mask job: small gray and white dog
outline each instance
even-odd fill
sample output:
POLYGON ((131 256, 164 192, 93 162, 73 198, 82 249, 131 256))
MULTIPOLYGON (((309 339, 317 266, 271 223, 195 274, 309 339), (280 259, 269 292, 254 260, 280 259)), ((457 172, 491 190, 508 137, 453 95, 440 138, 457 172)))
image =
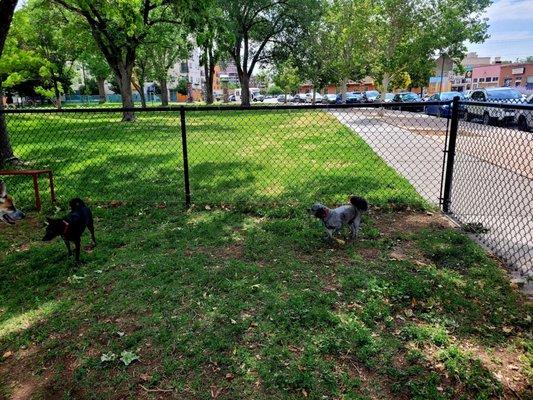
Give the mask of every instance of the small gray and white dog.
POLYGON ((358 233, 361 222, 362 214, 368 210, 368 203, 363 197, 353 196, 350 199, 350 204, 343 205, 333 209, 331 209, 320 203, 315 203, 309 210, 310 213, 323 221, 329 239, 332 239, 334 235, 340 231, 344 225, 348 226, 351 232, 350 240, 354 240, 358 233))

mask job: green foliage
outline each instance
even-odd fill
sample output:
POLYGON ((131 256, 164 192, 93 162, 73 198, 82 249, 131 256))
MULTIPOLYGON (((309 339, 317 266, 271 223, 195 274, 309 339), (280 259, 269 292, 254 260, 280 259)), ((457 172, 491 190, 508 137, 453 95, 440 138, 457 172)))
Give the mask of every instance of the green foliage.
POLYGON ((370 54, 373 75, 384 86, 383 91, 387 91, 390 83, 396 75, 406 72, 415 78, 413 83, 419 84, 429 75, 433 66, 431 60, 437 54, 446 54, 456 60, 460 60, 466 52, 465 42, 479 43, 486 38, 487 22, 480 17, 491 1, 485 0, 473 2, 468 0, 441 0, 430 2, 418 0, 408 2, 401 0, 378 0, 373 2, 371 10, 372 16, 371 42, 372 46, 370 54))
POLYGON ((72 63, 80 55, 82 43, 73 36, 75 23, 74 19, 62 14, 45 2, 37 0, 31 0, 15 13, 10 34, 7 42, 5 55, 0 62, 0 74, 4 73, 5 86, 24 94, 24 83, 29 82, 33 84, 35 92, 49 99, 57 99, 64 92, 63 88, 69 88, 73 76, 72 63), (61 21, 60 25, 56 21, 61 21))
POLYGON ((279 95, 284 93, 283 89, 279 86, 275 85, 272 85, 268 88, 267 93, 269 95, 279 95))
POLYGON ((394 75, 392 80, 391 83, 393 90, 404 89, 406 89, 410 87, 412 82, 411 79, 410 74, 405 71, 404 71, 394 75))
POLYGON ((294 66, 292 60, 287 60, 286 62, 277 67, 277 71, 273 79, 276 85, 282 89, 284 93, 294 93, 298 90, 301 80, 298 68, 294 66))
POLYGON ((176 87, 177 92, 183 95, 187 95, 188 93, 188 80, 185 78, 183 77, 179 79, 177 84, 176 87))
POLYGON ((91 78, 90 79, 86 79, 85 84, 86 85, 81 85, 79 89, 81 94, 86 95, 98 95, 99 93, 98 85, 95 79, 91 78))

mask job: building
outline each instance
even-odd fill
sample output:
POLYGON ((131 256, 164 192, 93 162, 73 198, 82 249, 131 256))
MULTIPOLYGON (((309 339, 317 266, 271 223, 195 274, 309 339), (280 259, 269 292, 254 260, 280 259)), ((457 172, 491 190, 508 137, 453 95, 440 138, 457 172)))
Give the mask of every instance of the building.
POLYGON ((203 69, 200 65, 200 49, 197 47, 193 49, 188 60, 180 60, 170 69, 169 74, 170 77, 169 82, 170 101, 186 101, 188 96, 177 93, 177 89, 175 88, 179 79, 184 78, 188 81, 190 89, 190 95, 194 101, 201 100, 205 82, 205 78, 203 73, 203 69))
MULTIPOLYGON (((491 57, 479 57, 477 53, 475 52, 469 52, 471 53, 467 53, 466 57, 461 61, 461 64, 465 67, 473 68, 477 66, 482 66, 491 64, 491 57)), ((499 57, 495 58, 495 62, 499 61, 499 57)))
POLYGON ((502 64, 494 64, 488 65, 478 66, 474 67, 472 73, 472 89, 492 87, 496 87, 500 86, 500 71, 502 67, 502 64))
POLYGON ((514 63, 510 64, 506 64, 502 65, 500 70, 499 79, 501 86, 514 87, 523 92, 533 92, 533 63, 514 63))
POLYGON ((225 75, 227 75, 229 79, 229 83, 235 85, 239 85, 240 83, 236 64, 232 61, 227 61, 222 63, 221 62, 221 67, 220 74, 225 75))

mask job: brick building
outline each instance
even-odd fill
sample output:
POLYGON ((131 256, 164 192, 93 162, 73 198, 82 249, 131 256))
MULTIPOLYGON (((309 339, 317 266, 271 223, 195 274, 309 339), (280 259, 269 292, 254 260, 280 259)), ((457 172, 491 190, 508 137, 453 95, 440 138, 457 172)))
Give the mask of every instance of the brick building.
POLYGON ((499 80, 501 86, 515 87, 524 91, 533 91, 533 63, 513 63, 511 64, 503 64, 500 71, 499 80))

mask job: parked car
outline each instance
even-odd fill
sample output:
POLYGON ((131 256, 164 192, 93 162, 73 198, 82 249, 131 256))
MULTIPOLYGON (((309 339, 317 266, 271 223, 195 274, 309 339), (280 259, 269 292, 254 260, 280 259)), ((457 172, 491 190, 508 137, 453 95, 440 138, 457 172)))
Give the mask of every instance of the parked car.
MULTIPOLYGON (((452 108, 451 104, 443 104, 441 105, 431 105, 425 106, 425 113, 428 115, 434 115, 440 117, 450 118, 452 113, 452 108)), ((451 91, 447 92, 437 93, 431 96, 428 101, 432 102, 445 101, 451 102, 454 97, 459 97, 461 101, 465 99, 461 92, 451 91)), ((462 117, 466 109, 464 104, 459 104, 459 116, 462 117)))
MULTIPOLYGON (((520 130, 525 131, 533 131, 533 109, 530 110, 518 109, 515 115, 517 125, 520 130)), ((533 105, 533 94, 526 99, 525 104, 533 105)))
POLYGON ((394 93, 386 93, 382 96, 380 96, 380 101, 387 103, 388 102, 392 102, 394 97, 394 93))
MULTIPOLYGON (((410 92, 402 92, 394 95, 392 102, 397 103, 413 103, 422 102, 421 98, 417 94, 410 92)), ((395 109, 415 112, 419 112, 424 111, 424 105, 417 105, 415 106, 409 106, 405 107, 399 106, 394 107, 395 109)))
POLYGON ((346 92, 346 104, 361 103, 362 103, 365 101, 364 96, 361 92, 346 92))
MULTIPOLYGON (((308 103, 312 103, 313 101, 313 93, 311 92, 305 94, 305 102, 308 103)), ((315 103, 321 103, 323 99, 322 95, 318 93, 315 93, 315 103)))
POLYGON ((277 101, 281 103, 290 102, 294 101, 293 100, 293 96, 289 94, 282 94, 277 96, 277 101))
MULTIPOLYGON (((477 118, 481 118, 484 125, 489 125, 496 122, 514 122, 516 115, 516 110, 496 107, 475 105, 467 102, 464 117, 467 121, 477 118)), ((501 87, 497 88, 485 88, 474 90, 471 95, 470 100, 472 102, 503 103, 511 104, 522 103, 522 94, 515 89, 507 87, 501 87)))
POLYGON ((293 100, 294 103, 305 103, 306 101, 306 94, 298 93, 294 95, 293 100))
POLYGON ((323 96, 323 103, 330 104, 336 104, 338 95, 336 94, 327 94, 323 96))
POLYGON ((365 91, 364 93, 366 102, 374 102, 379 101, 380 95, 381 94, 377 91, 375 90, 371 90, 369 91, 365 91))
POLYGON ((260 94, 260 92, 256 91, 258 92, 251 92, 251 97, 252 101, 257 102, 257 101, 262 102, 264 101, 265 97, 264 95, 260 94))
POLYGON ((233 94, 228 97, 228 101, 232 102, 236 101, 236 96, 237 95, 233 94))

